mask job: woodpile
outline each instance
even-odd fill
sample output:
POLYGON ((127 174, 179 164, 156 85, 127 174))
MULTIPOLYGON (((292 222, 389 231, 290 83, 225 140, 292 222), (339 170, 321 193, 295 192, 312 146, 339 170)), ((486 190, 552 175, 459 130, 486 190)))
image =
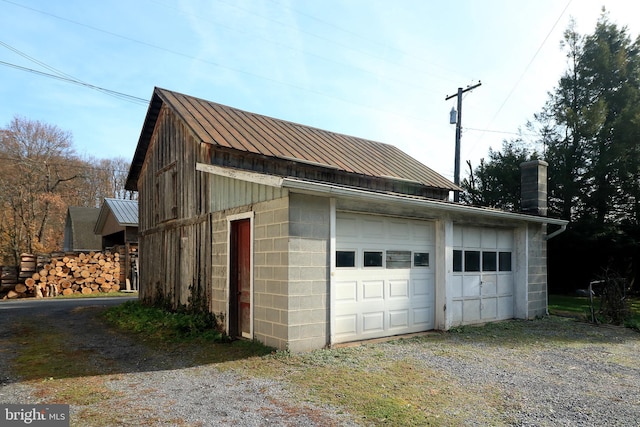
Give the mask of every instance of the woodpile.
POLYGON ((17 270, 15 266, 2 266, 0 269, 0 287, 4 288, 15 287, 16 284, 18 284, 18 274, 17 270))
POLYGON ((83 253, 75 254, 65 254, 58 256, 53 256, 26 279, 23 284, 16 284, 13 295, 7 295, 8 298, 15 298, 33 296, 37 298, 58 296, 57 295, 85 294, 105 292, 114 292, 120 290, 120 265, 118 253, 104 252, 91 252, 87 254, 83 253))
POLYGON ((37 265, 36 264, 36 257, 32 254, 23 253, 20 257, 19 274, 19 278, 20 282, 24 282, 25 280, 29 278, 35 273, 37 265))

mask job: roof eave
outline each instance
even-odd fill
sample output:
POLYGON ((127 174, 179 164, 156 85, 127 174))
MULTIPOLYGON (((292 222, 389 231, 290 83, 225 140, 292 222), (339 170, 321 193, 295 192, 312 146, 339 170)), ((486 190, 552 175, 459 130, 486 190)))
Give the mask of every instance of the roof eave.
POLYGON ((158 88, 154 89, 141 132, 130 168, 125 184, 125 189, 129 191, 137 191, 137 182, 146 154, 164 100, 160 96, 158 88))
POLYGON ((95 235, 101 235, 102 233, 102 229, 103 229, 107 219, 109 210, 109 209, 104 202, 100 209, 100 211, 93 230, 95 235))
POLYGON ((407 197, 399 195, 379 193, 327 184, 300 180, 289 178, 284 178, 282 182, 282 187, 294 190, 311 193, 365 199, 370 201, 383 202, 392 202, 428 208, 446 213, 474 215, 493 219, 557 225, 563 227, 567 225, 569 221, 541 216, 530 215, 451 203, 447 202, 430 199, 419 199, 407 197))

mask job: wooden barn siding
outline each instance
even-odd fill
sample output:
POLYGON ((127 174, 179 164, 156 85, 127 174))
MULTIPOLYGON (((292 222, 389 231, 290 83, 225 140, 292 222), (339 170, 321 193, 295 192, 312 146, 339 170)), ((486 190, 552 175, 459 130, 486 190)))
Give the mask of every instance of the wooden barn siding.
POLYGON ((287 194, 285 190, 195 171, 196 162, 207 162, 210 157, 211 145, 198 142, 170 110, 163 107, 138 181, 140 213, 140 295, 143 300, 149 302, 163 302, 174 307, 195 302, 202 304, 216 314, 226 314, 227 227, 226 216, 232 214, 251 210, 254 204, 283 197, 287 194), (161 188, 158 195, 158 180, 168 169, 175 173, 175 185, 173 189, 161 188), (176 215, 168 219, 164 217, 172 212, 176 215))
POLYGON ((327 182, 350 187, 363 188, 375 191, 398 193, 443 200, 448 200, 449 190, 432 188, 416 183, 400 180, 350 173, 318 165, 314 165, 307 162, 252 155, 235 150, 221 149, 213 152, 210 163, 219 166, 256 171, 260 173, 292 177, 314 181, 327 182))
POLYGON ((198 143, 187 129, 170 110, 163 107, 138 181, 140 214, 140 295, 145 302, 162 302, 175 308, 179 306, 195 302, 209 307, 211 299, 211 217, 208 212, 210 193, 210 179, 195 170, 195 163, 209 159, 209 146, 198 143), (167 171, 173 172, 175 181, 160 182, 167 171))

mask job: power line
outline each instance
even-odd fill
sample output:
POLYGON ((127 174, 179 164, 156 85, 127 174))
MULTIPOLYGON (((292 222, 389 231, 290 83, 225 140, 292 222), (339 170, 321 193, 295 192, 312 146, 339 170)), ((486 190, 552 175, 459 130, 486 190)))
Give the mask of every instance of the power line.
POLYGON ((465 127, 462 129, 466 131, 470 131, 485 132, 490 133, 507 134, 521 136, 527 136, 536 137, 540 135, 535 134, 528 134, 517 132, 513 132, 497 130, 483 129, 465 127))
MULTIPOLYGON (((250 33, 243 29, 238 29, 220 22, 204 18, 202 15, 189 13, 170 5, 165 4, 156 0, 152 0, 155 4, 178 12, 204 22, 215 25, 218 28, 249 36, 291 51, 301 53, 307 56, 316 58, 320 60, 346 68, 350 68, 359 72, 371 75, 377 78, 377 74, 368 69, 356 65, 352 63, 347 63, 303 49, 273 40, 256 33, 250 33)), ((384 80, 426 91, 435 92, 434 90, 406 79, 398 79, 386 75, 384 80)), ((268 18, 251 11, 249 11, 234 4, 224 3, 231 6, 252 14, 261 18, 289 28, 293 28, 285 23, 268 18)), ((447 78, 421 70, 415 70, 422 75, 427 74, 445 81, 452 80, 447 78)), ((301 32, 330 43, 337 44, 331 40, 302 30, 298 30, 301 32)), ((371 56, 367 53, 344 45, 338 44, 339 46, 371 56)), ((372 56, 376 59, 384 60, 395 66, 400 66, 382 57, 372 56)), ((293 12, 297 12, 291 9, 293 12)))
POLYGON ((33 69, 2 61, 0 61, 0 65, 2 65, 30 73, 59 80, 85 87, 102 92, 109 95, 115 96, 124 100, 142 105, 148 105, 149 100, 131 95, 90 84, 71 78, 53 74, 47 73, 33 69))
POLYGON ((542 42, 534 54, 522 73, 495 114, 490 123, 491 124, 495 118, 496 118, 517 88, 528 71, 533 63, 555 28, 573 0, 569 0, 542 42))
MULTIPOLYGON (((60 20, 80 26, 137 44, 143 45, 154 49, 166 52, 192 60, 197 61, 235 72, 247 75, 281 85, 290 87, 305 92, 331 99, 338 100, 344 103, 366 108, 398 117, 409 118, 418 121, 424 120, 417 116, 409 116, 392 111, 382 109, 376 106, 359 103, 345 98, 325 93, 318 90, 314 90, 287 82, 285 82, 248 71, 223 65, 219 63, 170 49, 157 45, 112 32, 107 30, 66 18, 34 8, 16 3, 9 0, 1 0, 3 2, 60 20)), ((0 62, 0 64, 10 66, 39 74, 47 74, 29 69, 4 62, 0 62)), ((77 84, 81 84, 81 82, 73 82, 77 84)), ((58 76, 54 77, 64 80, 58 76)))
MULTIPOLYGON (((128 173, 130 170, 114 169, 101 167, 97 166, 93 166, 89 164, 85 165, 77 164, 73 163, 74 161, 85 162, 84 160, 79 159, 75 160, 71 159, 66 159, 62 160, 58 160, 46 163, 49 165, 72 168, 107 172, 128 173)), ((0 156, 0 161, 20 162, 26 160, 33 161, 37 161, 26 157, 18 157, 0 156)))
MULTIPOLYGON (((487 126, 489 128, 502 110, 517 88, 521 82, 535 60, 550 36, 565 13, 571 4, 573 0, 568 0, 568 1, 564 8, 541 43, 529 62, 520 76, 505 98, 487 126)), ((483 137, 481 135, 480 139, 483 137)))
MULTIPOLYGON (((385 43, 384 44, 364 36, 351 30, 312 15, 282 4, 275 0, 268 0, 282 8, 287 9, 301 16, 303 16, 321 23, 324 25, 358 38, 367 42, 378 46, 385 50, 392 50, 401 54, 401 55, 413 57, 425 63, 442 69, 449 72, 455 72, 453 71, 426 59, 410 54, 406 51, 395 46, 385 43)), ((454 78, 447 78, 430 73, 423 70, 414 69, 422 74, 428 74, 446 81, 455 82, 454 78)), ((380 59, 395 65, 399 65, 384 57, 372 56, 375 58, 380 59)), ((370 55, 366 52, 360 51, 365 54, 370 55)))
POLYGON ((112 90, 89 84, 79 79, 72 76, 30 56, 16 48, 0 40, 0 45, 29 60, 37 64, 46 69, 50 70, 54 74, 50 74, 9 63, 0 60, 0 62, 4 65, 52 78, 54 78, 90 88, 104 93, 108 95, 134 102, 142 101, 146 104, 147 100, 112 90))

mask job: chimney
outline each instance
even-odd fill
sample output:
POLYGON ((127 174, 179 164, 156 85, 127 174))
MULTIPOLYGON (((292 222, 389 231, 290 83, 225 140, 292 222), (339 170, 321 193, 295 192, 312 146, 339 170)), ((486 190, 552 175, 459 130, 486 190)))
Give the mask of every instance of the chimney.
POLYGON ((541 216, 547 216, 547 173, 548 163, 542 160, 533 160, 520 164, 521 172, 521 210, 523 213, 541 216))

